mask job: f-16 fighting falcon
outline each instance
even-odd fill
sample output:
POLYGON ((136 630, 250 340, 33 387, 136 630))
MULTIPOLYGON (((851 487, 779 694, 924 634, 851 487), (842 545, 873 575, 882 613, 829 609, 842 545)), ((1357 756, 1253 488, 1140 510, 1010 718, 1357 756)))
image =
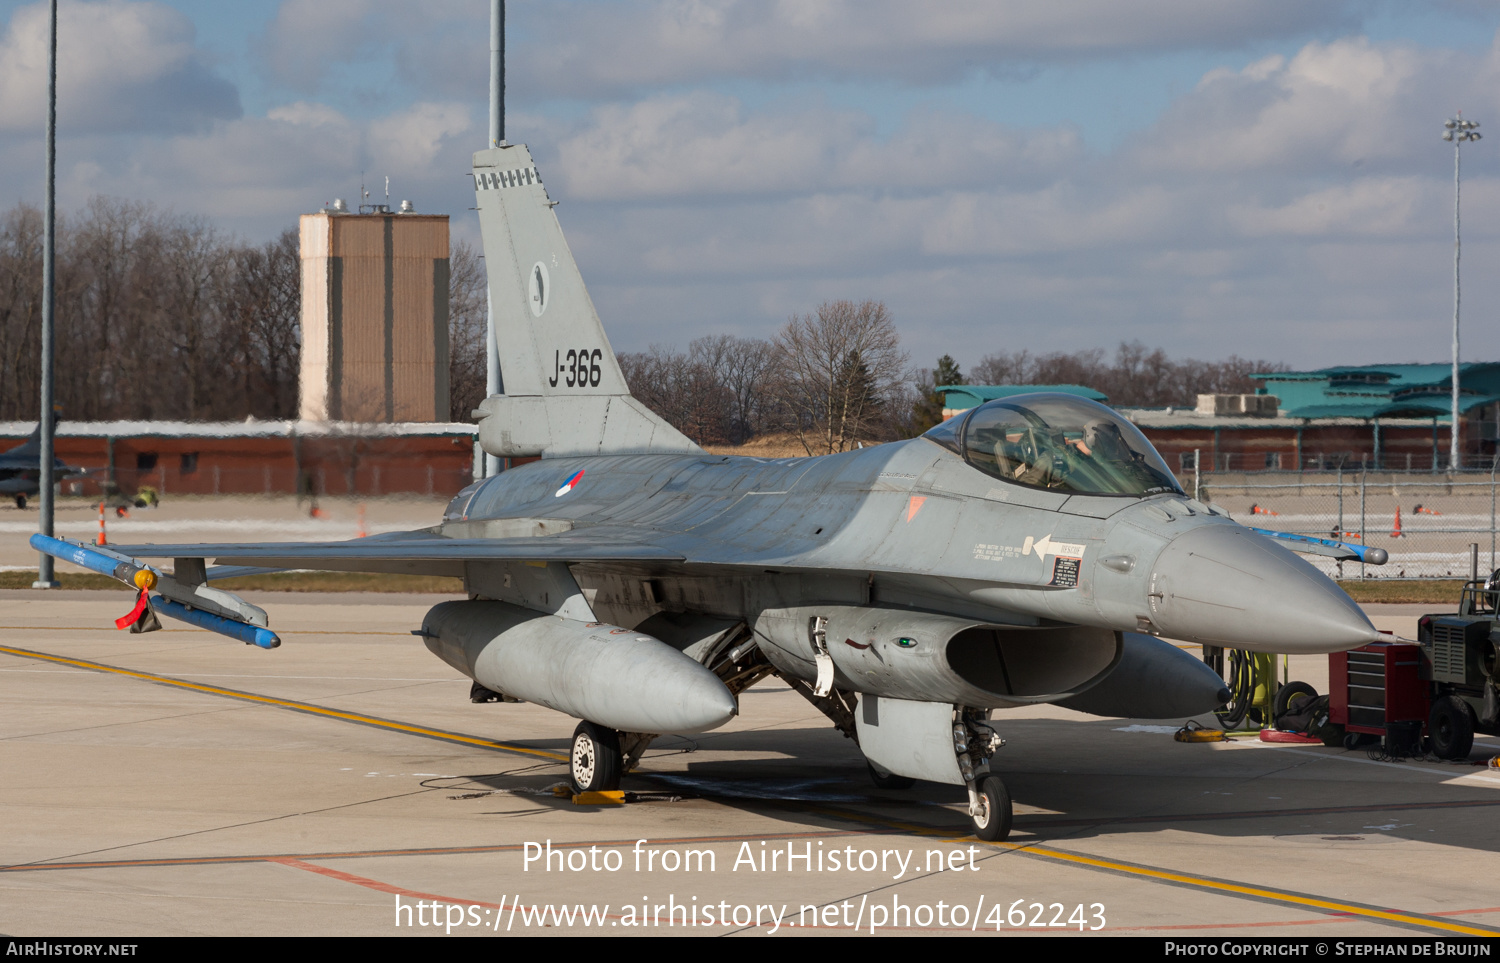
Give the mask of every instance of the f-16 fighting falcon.
POLYGON ((35 536, 33 546, 139 586, 150 606, 140 612, 141 628, 166 614, 269 648, 279 644, 262 610, 208 583, 245 566, 445 575, 463 578, 469 599, 435 605, 417 632, 435 655, 474 680, 476 700, 533 701, 578 719, 569 767, 577 791, 614 790, 657 734, 711 731, 738 714, 740 691, 777 674, 858 742, 877 786, 902 789, 921 779, 965 787, 974 831, 987 840, 1006 836, 1012 805, 999 773, 1004 709, 1048 702, 1110 717, 1179 718, 1215 709, 1229 697, 1222 678, 1164 638, 1280 654, 1348 649, 1378 638, 1368 619, 1332 581, 1285 548, 1352 558, 1364 549, 1310 539, 1274 540, 1185 495, 1158 453, 1134 425, 1103 405, 1061 394, 1022 395, 984 404, 914 439, 806 459, 710 456, 631 396, 528 150, 515 144, 477 152, 472 167, 505 388, 476 410, 481 446, 493 456, 538 459, 464 488, 431 529, 345 542, 151 545, 109 551, 35 536), (138 559, 175 559, 170 575, 138 559))
MULTIPOLYGON (((0 493, 11 497, 18 508, 25 509, 28 497, 39 493, 41 432, 41 423, 21 445, 0 454, 0 493)), ((59 478, 84 474, 83 470, 69 466, 59 457, 54 462, 54 477, 59 478)))

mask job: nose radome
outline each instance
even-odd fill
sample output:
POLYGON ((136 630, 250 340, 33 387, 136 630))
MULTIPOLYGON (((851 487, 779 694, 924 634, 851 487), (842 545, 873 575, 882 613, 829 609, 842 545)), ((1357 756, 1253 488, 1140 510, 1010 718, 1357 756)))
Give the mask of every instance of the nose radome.
POLYGON ((1349 649, 1381 638, 1364 614, 1336 584, 1307 562, 1263 537, 1237 525, 1215 524, 1193 529, 1173 539, 1159 555, 1146 588, 1153 622, 1162 636, 1252 651, 1282 653, 1322 653, 1349 649))

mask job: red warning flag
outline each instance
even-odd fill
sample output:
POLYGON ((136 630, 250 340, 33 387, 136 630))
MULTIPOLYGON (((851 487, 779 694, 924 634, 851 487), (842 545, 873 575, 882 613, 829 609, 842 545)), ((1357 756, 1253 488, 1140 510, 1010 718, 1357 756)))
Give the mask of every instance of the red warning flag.
POLYGON ((114 621, 118 629, 123 630, 127 629, 137 621, 145 610, 148 604, 148 591, 143 588, 140 592, 135 607, 126 615, 114 621))

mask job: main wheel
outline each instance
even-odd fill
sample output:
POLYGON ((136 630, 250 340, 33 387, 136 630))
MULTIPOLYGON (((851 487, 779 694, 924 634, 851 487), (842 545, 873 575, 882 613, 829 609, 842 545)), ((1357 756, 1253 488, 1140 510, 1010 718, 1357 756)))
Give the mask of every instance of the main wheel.
POLYGON ((24 510, 27 506, 27 496, 23 493, 19 493, 14 496, 14 500, 17 508, 24 510))
POLYGON ((617 733, 611 729, 584 721, 575 729, 570 760, 570 775, 573 788, 577 793, 611 791, 618 789, 622 767, 622 757, 617 733))
POLYGON ((871 780, 876 787, 883 790, 903 790, 912 788, 917 780, 892 773, 881 774, 872 764, 867 762, 867 767, 871 780))
POLYGON ((1447 695, 1434 702, 1428 719, 1428 731, 1434 754, 1443 759, 1466 759, 1472 747, 1475 726, 1475 722, 1467 703, 1455 695, 1447 695))
POLYGON ((988 773, 981 778, 976 788, 979 795, 980 810, 970 816, 975 836, 988 841, 1004 840, 1008 835, 1012 824, 1013 812, 1011 800, 1001 778, 993 773, 988 773))

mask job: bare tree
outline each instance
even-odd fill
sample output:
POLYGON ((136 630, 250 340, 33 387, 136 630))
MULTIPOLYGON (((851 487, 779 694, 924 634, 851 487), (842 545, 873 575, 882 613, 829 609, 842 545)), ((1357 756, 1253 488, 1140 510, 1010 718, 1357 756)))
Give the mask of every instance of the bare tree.
POLYGON ((845 451, 858 441, 888 434, 891 396, 907 378, 907 356, 899 349, 899 338, 887 308, 880 302, 831 301, 820 305, 814 314, 793 316, 775 339, 780 400, 788 419, 787 423, 809 454, 845 451))
POLYGON ((41 211, 23 204, 9 211, 0 222, 0 417, 35 417, 38 407, 43 226, 41 211))
POLYGON ((1025 350, 988 355, 973 369, 971 381, 976 384, 1081 384, 1106 394, 1113 405, 1164 406, 1193 406, 1199 393, 1252 393, 1258 386, 1251 373, 1289 370, 1284 363, 1245 359, 1235 356, 1219 362, 1205 362, 1189 359, 1174 363, 1161 348, 1148 349, 1138 341, 1120 343, 1112 362, 1106 360, 1105 352, 1098 348, 1033 356, 1025 350))
POLYGON ((653 345, 647 352, 620 354, 619 362, 633 396, 698 444, 724 444, 730 440, 732 427, 732 400, 725 386, 719 382, 712 366, 693 352, 682 353, 661 345, 653 345))
POLYGON ((706 377, 728 394, 731 406, 728 416, 727 435, 730 442, 738 444, 765 430, 769 422, 773 400, 772 382, 776 353, 774 346, 768 341, 713 334, 694 340, 689 346, 689 360, 704 369, 706 377))
POLYGON ((456 422, 470 422, 473 412, 485 398, 487 383, 487 297, 485 269, 478 254, 469 243, 461 241, 451 249, 449 261, 449 346, 450 419, 456 422))
POLYGON ((295 229, 286 230, 275 240, 259 248, 242 248, 234 252, 235 265, 227 301, 223 346, 236 357, 241 395, 229 416, 251 415, 268 419, 293 418, 297 416, 300 366, 301 263, 299 234, 295 229))

